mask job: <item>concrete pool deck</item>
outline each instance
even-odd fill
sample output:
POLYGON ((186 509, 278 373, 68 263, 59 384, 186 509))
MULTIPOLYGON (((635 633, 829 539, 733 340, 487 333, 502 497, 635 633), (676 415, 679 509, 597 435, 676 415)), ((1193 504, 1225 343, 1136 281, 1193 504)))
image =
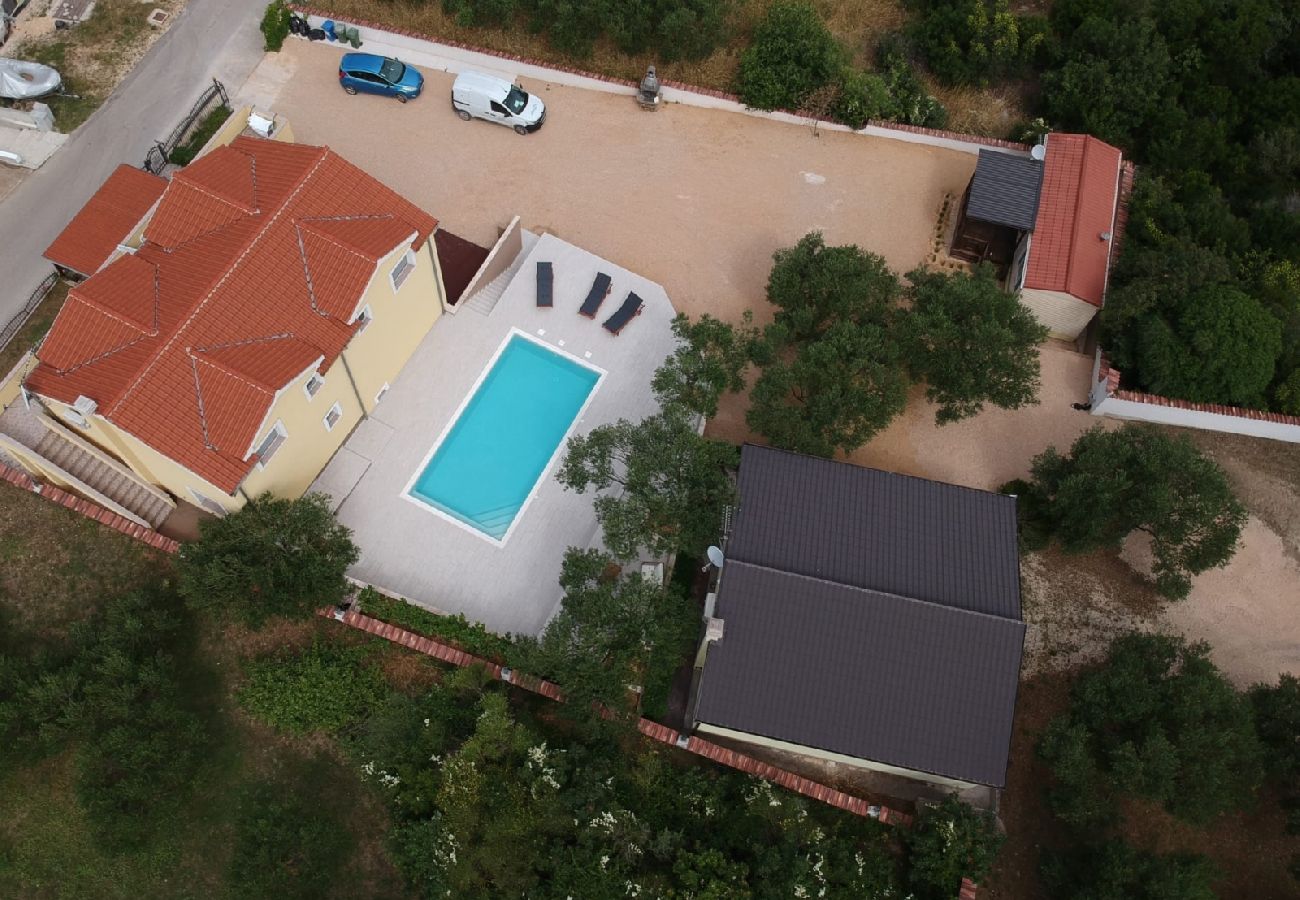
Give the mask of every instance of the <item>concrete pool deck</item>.
POLYGON ((565 549, 600 544, 591 494, 579 495, 564 489, 554 478, 564 445, 541 476, 536 492, 519 515, 505 544, 499 544, 403 495, 410 479, 422 466, 434 444, 455 417, 498 347, 515 328, 606 373, 570 434, 579 434, 622 418, 637 420, 658 411, 649 384, 653 373, 675 346, 670 324, 676 310, 661 286, 550 235, 543 235, 529 248, 526 242, 521 266, 489 313, 470 306, 437 321, 372 415, 361 423, 311 487, 332 496, 340 522, 352 529, 362 557, 348 574, 358 580, 441 612, 460 613, 498 632, 538 634, 562 598, 557 579, 565 549), (645 300, 644 310, 614 338, 600 325, 632 290, 645 300), (594 321, 576 312, 598 270, 612 276, 612 288, 594 321), (554 268, 554 309, 535 307, 535 261, 550 260, 554 268))

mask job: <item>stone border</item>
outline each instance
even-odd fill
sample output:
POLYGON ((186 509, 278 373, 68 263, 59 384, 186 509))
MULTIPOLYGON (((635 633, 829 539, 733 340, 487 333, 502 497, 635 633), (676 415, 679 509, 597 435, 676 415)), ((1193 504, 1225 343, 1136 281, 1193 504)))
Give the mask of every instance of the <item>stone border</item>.
MULTIPOLYGON (((703 102, 703 97, 735 105, 742 112, 800 124, 818 123, 830 129, 916 143, 923 143, 976 154, 982 146, 1024 154, 1030 151, 1031 145, 1017 142, 882 120, 871 120, 861 129, 856 130, 827 118, 807 115, 795 110, 762 111, 743 106, 738 96, 732 93, 665 79, 660 82, 666 90, 682 94, 677 98, 666 96, 666 100, 701 106, 719 107, 717 103, 703 102)), ((621 87, 635 92, 638 83, 553 62, 496 51, 457 41, 367 20, 343 17, 307 4, 291 3, 288 9, 300 15, 345 22, 358 27, 496 58, 621 87)))
POLYGON ((54 503, 79 513, 84 516, 168 554, 178 553, 180 543, 153 530, 140 525, 112 511, 51 484, 42 484, 23 471, 0 461, 0 478, 9 483, 37 494, 54 503))

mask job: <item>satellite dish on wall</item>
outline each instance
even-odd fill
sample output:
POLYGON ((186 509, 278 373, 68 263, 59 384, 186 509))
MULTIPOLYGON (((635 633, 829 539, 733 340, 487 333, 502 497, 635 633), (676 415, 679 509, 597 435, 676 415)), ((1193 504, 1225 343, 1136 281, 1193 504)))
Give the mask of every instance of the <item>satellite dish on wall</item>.
POLYGON ((1041 143, 1033 146, 1030 151, 1032 159, 1039 161, 1044 161, 1046 154, 1046 145, 1041 143))
POLYGON ((724 565, 725 557, 722 550, 716 546, 711 546, 707 548, 706 554, 709 561, 715 567, 720 569, 724 565))

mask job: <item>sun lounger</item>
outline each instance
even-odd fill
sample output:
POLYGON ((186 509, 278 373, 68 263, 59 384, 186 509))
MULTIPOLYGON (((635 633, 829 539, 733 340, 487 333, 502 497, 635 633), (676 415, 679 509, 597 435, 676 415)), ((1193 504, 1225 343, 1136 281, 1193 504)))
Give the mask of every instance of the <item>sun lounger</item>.
POLYGON ((549 308, 553 306, 553 269, 551 261, 538 261, 536 268, 536 307, 541 308, 549 308))
POLYGON ((613 335, 617 336, 620 332, 632 319, 640 314, 644 306, 643 300, 633 292, 629 292, 627 298, 616 312, 603 323, 603 327, 613 335))
POLYGON ((580 314, 593 319, 611 288, 611 277, 604 273, 598 273, 595 278, 589 294, 579 310, 580 314))

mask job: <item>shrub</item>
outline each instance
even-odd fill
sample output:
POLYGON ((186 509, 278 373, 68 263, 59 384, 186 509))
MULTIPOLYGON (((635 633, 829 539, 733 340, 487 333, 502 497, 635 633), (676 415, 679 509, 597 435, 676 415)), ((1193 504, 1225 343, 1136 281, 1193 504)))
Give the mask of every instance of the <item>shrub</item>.
POLYGON ((1207 646, 1164 635, 1128 634, 1114 640, 1103 666, 1082 676, 1072 689, 1069 711, 1052 722, 1039 745, 1039 755, 1046 761, 1057 782, 1049 797, 1054 810, 1067 824, 1091 828, 1111 818, 1115 793, 1133 794, 1162 804, 1174 815, 1196 824, 1250 803, 1262 776, 1262 753, 1248 703, 1210 662, 1207 646))
POLYGON ((171 151, 168 157, 168 162, 181 166, 189 165, 204 146, 229 118, 233 111, 228 106, 222 105, 210 111, 186 141, 171 151))
POLYGON ((966 877, 978 883, 987 875, 1005 838, 999 831, 993 813, 978 811, 950 795, 940 805, 922 807, 912 828, 904 834, 909 853, 909 879, 917 897, 949 900, 957 895, 962 878, 966 877))
POLYGON ((370 588, 365 588, 359 596, 360 608, 365 614, 423 635, 454 644, 467 653, 504 664, 508 663, 513 645, 509 635, 498 635, 479 623, 472 623, 463 614, 439 615, 404 601, 387 597, 370 588))
POLYGON ((1020 548, 1024 551, 1038 551, 1046 549, 1051 540, 1051 524, 1041 497, 1027 480, 1015 479, 999 487, 999 493, 1015 496, 1017 500, 1017 517, 1020 548))
POLYGON ((887 49, 878 56, 878 68, 882 71, 891 100, 886 118, 919 127, 942 128, 947 122, 947 111, 938 100, 928 93, 910 62, 896 49, 887 49))
POLYGON ((855 129, 862 129, 870 119, 884 118, 890 113, 891 101, 886 81, 878 74, 847 68, 841 73, 838 93, 831 111, 836 120, 855 129))
POLYGON ((943 82, 951 84, 987 83, 991 79, 1017 74, 1042 50, 1047 32, 1047 21, 1039 17, 1020 17, 1010 12, 1008 0, 931 0, 913 31, 928 68, 943 82))
POLYGON ((442 0, 442 8, 446 13, 455 17, 457 24, 463 27, 480 26, 504 26, 512 23, 517 11, 517 0, 442 0))
POLYGON ((366 663, 369 649, 317 642, 300 655, 260 660, 248 666, 248 681, 238 692, 238 700, 250 713, 275 728, 297 734, 319 731, 338 731, 362 719, 384 695, 385 687, 381 675, 366 663))
POLYGON ((290 10, 282 0, 273 0, 266 7, 260 26, 262 32, 264 36, 264 49, 269 52, 279 52, 290 32, 290 10))
POLYGON ((1269 767, 1275 776, 1285 779, 1300 779, 1300 678, 1284 672, 1276 685, 1259 684, 1252 687, 1249 693, 1257 733, 1269 757, 1269 767))
POLYGON ((797 109, 809 94, 837 77, 844 65, 844 53, 812 5, 798 0, 777 0, 768 9, 755 31, 752 43, 742 55, 737 80, 737 91, 743 104, 758 109, 797 109))
POLYGON ((1043 878, 1053 897, 1059 900, 1099 900, 1103 898, 1127 898, 1131 900, 1165 900, 1172 897, 1181 900, 1214 900, 1218 896, 1212 888, 1218 873, 1206 857, 1188 854, 1155 854, 1137 850, 1121 840, 1113 840, 1100 844, 1047 855, 1042 866, 1043 878))
POLYGON ((338 603, 352 591, 343 574, 360 555, 347 528, 337 523, 326 497, 313 493, 295 500, 278 499, 265 494, 249 502, 236 513, 204 523, 199 541, 183 545, 177 564, 178 589, 190 605, 197 608, 232 611, 255 626, 271 615, 309 616, 322 607, 338 603))

